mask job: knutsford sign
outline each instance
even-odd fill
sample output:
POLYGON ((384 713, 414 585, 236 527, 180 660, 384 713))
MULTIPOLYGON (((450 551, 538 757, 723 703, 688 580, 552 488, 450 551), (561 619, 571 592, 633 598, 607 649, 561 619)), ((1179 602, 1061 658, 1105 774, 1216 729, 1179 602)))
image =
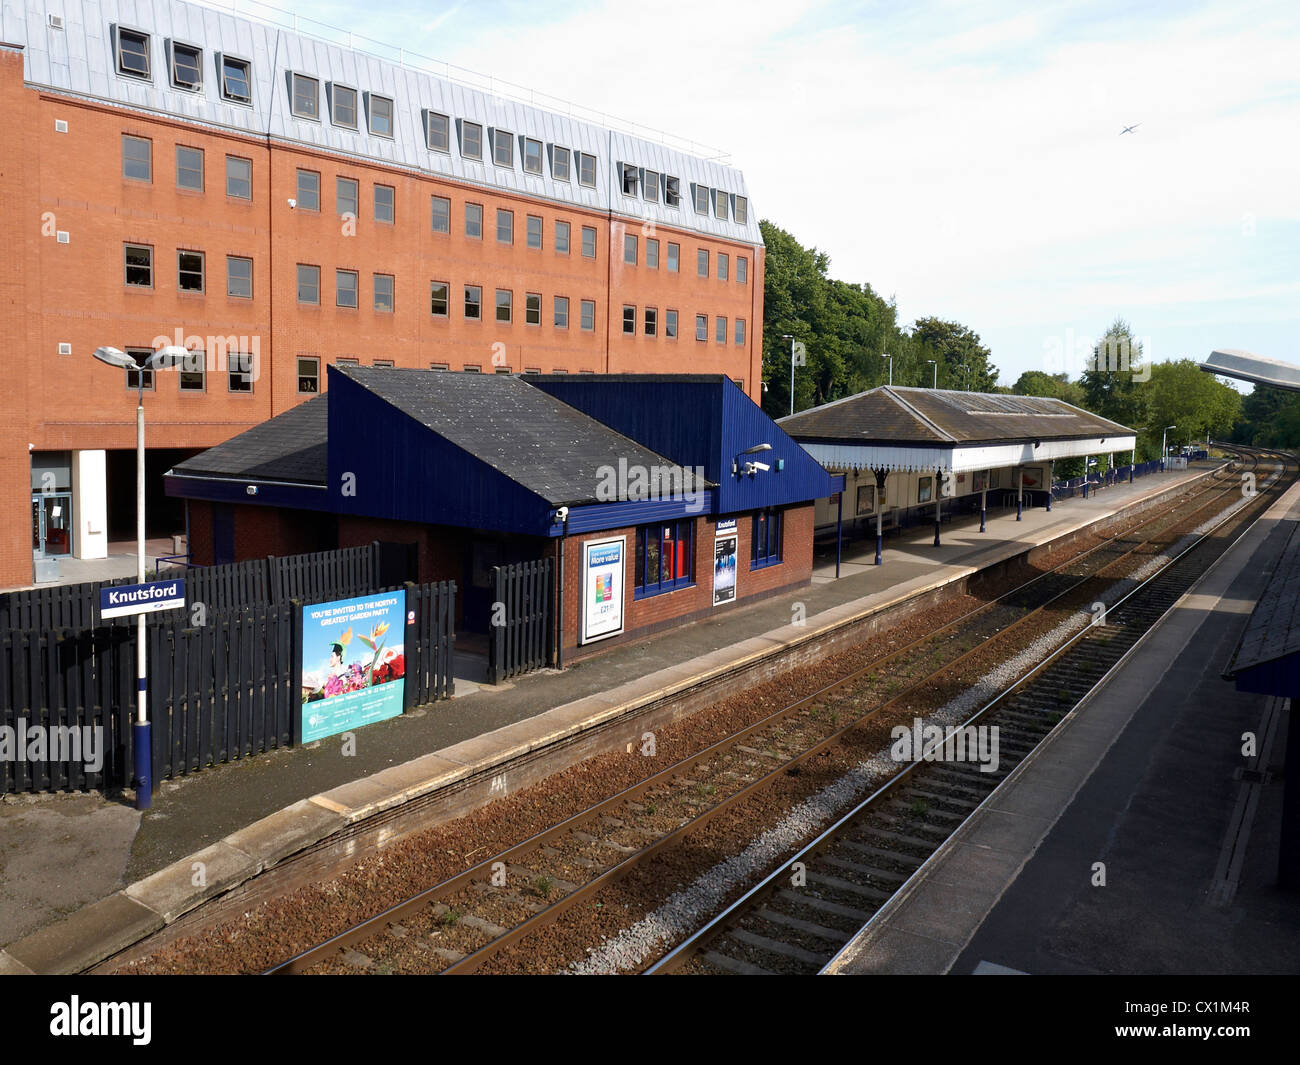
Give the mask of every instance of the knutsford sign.
POLYGON ((168 581, 159 581, 142 584, 100 588, 100 616, 104 619, 181 608, 185 606, 185 582, 183 577, 168 581))

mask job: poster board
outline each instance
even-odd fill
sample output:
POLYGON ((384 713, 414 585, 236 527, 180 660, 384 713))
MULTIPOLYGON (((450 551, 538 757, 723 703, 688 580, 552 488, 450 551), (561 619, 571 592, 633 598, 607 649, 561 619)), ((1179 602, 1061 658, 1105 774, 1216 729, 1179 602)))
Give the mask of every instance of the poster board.
POLYGON ((625 629, 623 616, 626 558, 626 536, 605 540, 587 541, 582 544, 582 609, 580 643, 584 644, 617 635, 625 629))
POLYGON ((716 523, 714 542, 713 605, 716 606, 735 601, 737 592, 738 552, 738 534, 737 519, 721 519, 716 523))
POLYGON ((302 606, 301 681, 301 740, 306 743, 402 714, 404 706, 404 642, 406 630, 405 590, 302 606))
POLYGON ((874 513, 876 485, 857 485, 855 516, 864 516, 874 513))

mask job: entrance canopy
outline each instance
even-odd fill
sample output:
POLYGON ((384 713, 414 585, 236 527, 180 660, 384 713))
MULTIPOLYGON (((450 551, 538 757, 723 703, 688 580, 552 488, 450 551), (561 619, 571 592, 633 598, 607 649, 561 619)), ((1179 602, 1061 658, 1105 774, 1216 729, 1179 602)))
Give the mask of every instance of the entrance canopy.
POLYGON ((1300 365, 1262 357, 1238 349, 1223 349, 1214 351, 1200 368, 1206 372, 1293 391, 1300 391, 1300 365))
POLYGON ((944 471, 959 473, 1133 449, 1136 440, 1135 431, 1056 399, 888 386, 883 386, 780 419, 777 423, 821 464, 831 470, 944 471))

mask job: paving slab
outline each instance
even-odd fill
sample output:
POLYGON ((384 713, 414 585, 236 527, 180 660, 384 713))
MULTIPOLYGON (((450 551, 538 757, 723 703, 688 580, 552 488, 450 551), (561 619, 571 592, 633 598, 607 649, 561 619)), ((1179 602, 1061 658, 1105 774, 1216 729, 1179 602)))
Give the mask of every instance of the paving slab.
POLYGON ((165 922, 170 923, 208 899, 227 891, 262 871, 262 862, 222 841, 125 888, 126 894, 162 917, 165 922))

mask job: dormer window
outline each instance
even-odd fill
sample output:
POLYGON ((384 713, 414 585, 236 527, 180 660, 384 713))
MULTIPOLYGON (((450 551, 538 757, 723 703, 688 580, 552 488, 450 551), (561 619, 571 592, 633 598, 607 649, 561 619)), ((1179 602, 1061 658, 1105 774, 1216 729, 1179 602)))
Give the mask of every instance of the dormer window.
POLYGON ((171 46, 171 79, 174 87, 190 91, 202 91, 202 50, 196 47, 173 42, 171 46))
POLYGON ((223 55, 220 62, 221 78, 221 95, 225 99, 241 103, 251 103, 250 65, 248 61, 229 56, 223 55))
POLYGON ((734 210, 734 219, 737 224, 743 225, 747 225, 747 197, 738 195, 735 197, 734 210))
POLYGON ((594 155, 580 152, 577 155, 579 184, 594 188, 596 183, 596 159, 594 155))
POLYGON ((503 167, 513 168, 513 136, 510 132, 498 129, 492 129, 493 145, 493 160, 495 165, 503 167))
POLYGON ((352 88, 336 84, 331 84, 331 115, 332 121, 335 125, 354 130, 357 130, 357 91, 352 88))
POLYGON ((638 188, 638 169, 635 165, 624 163, 621 168, 622 186, 622 191, 625 196, 636 196, 638 188))
POLYGON ((695 201, 695 210, 697 214, 706 215, 709 213, 709 200, 710 192, 709 188, 701 185, 694 185, 695 201))
POLYGON ((568 182, 570 178, 570 153, 568 148, 553 145, 552 164, 552 176, 554 180, 568 182))
POLYGON ((660 176, 657 172, 650 170, 646 170, 644 174, 643 187, 643 195, 646 201, 656 203, 659 201, 659 189, 660 176))
POLYGON ((526 173, 536 174, 540 175, 543 171, 542 158, 542 144, 540 140, 524 137, 523 142, 523 168, 526 173))
POLYGON ((482 161, 483 137, 483 128, 481 124, 461 120, 460 126, 461 144, 461 154, 463 158, 478 160, 482 161))
POLYGON ((319 80, 297 73, 293 73, 291 77, 292 86, 291 109, 294 115, 301 118, 315 120, 319 120, 319 80))
POLYGON ((369 129, 372 134, 389 138, 394 137, 394 106, 393 99, 373 94, 367 94, 368 99, 369 129))
POLYGON ((715 190, 715 209, 716 217, 721 220, 728 220, 729 216, 729 194, 722 190, 715 190))
POLYGON ((667 206, 675 208, 680 206, 680 183, 678 178, 673 176, 665 176, 665 190, 664 201, 667 206))
POLYGON ((149 52, 150 46, 150 38, 148 34, 118 27, 116 55, 118 73, 144 80, 151 80, 149 52))
POLYGON ((450 121, 447 115, 430 111, 427 114, 427 146, 430 150, 442 152, 449 152, 450 142, 450 121))

